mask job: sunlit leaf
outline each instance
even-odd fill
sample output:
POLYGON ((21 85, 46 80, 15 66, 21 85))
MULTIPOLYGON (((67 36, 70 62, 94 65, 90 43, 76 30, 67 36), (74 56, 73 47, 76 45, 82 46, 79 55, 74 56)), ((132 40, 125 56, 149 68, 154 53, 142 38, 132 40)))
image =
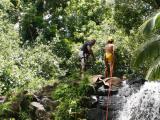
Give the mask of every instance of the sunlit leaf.
POLYGON ((147 80, 156 80, 160 79, 160 56, 151 66, 148 71, 146 77, 147 80))

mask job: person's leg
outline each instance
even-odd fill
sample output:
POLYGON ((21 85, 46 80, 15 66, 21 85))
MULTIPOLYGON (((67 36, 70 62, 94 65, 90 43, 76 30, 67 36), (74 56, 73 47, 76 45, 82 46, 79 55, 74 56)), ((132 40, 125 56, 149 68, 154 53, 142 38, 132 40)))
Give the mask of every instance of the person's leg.
POLYGON ((85 57, 81 58, 81 72, 82 74, 85 70, 85 58, 83 58, 85 57))
POLYGON ((84 77, 85 65, 85 58, 83 58, 85 57, 81 58, 81 65, 80 74, 82 80, 84 77))
POLYGON ((113 77, 113 62, 111 62, 110 65, 110 77, 113 77))
POLYGON ((108 76, 108 62, 106 58, 106 56, 104 60, 105 64, 105 78, 109 77, 108 76))
POLYGON ((89 67, 89 54, 85 54, 84 57, 85 55, 85 69, 86 71, 89 67))
POLYGON ((80 73, 84 73, 83 72, 85 68, 85 57, 83 51, 81 51, 79 52, 80 64, 80 73))

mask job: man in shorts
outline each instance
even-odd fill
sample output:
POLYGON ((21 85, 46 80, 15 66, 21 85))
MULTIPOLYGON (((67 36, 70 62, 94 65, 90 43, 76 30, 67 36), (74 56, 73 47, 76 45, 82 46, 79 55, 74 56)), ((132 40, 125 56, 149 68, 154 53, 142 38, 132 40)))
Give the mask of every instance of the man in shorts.
POLYGON ((94 58, 92 59, 95 60, 95 59, 92 49, 93 46, 96 42, 96 40, 94 39, 90 41, 84 43, 80 50, 79 55, 81 62, 81 74, 84 70, 85 72, 86 66, 86 64, 90 55, 94 58))

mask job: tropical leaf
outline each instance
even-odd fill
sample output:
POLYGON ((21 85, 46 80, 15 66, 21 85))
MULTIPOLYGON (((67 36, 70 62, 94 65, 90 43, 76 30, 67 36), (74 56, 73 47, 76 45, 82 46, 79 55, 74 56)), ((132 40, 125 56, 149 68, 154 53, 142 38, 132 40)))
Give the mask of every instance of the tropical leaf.
POLYGON ((151 33, 152 29, 153 30, 155 23, 154 19, 152 18, 148 20, 139 28, 142 30, 139 30, 143 32, 142 33, 146 34, 151 33))
POLYGON ((157 30, 160 29, 160 12, 156 14, 156 15, 145 22, 140 26, 139 31, 143 33, 144 34, 148 34, 153 32, 153 30, 157 30))
POLYGON ((136 66, 140 65, 142 62, 143 61, 147 60, 148 62, 148 60, 156 58, 160 56, 160 38, 158 37, 157 39, 148 41, 143 45, 141 46, 140 47, 136 52, 137 54, 136 53, 136 58, 134 64, 136 66))
POLYGON ((157 60, 151 65, 147 73, 146 78, 147 80, 151 79, 149 80, 156 80, 160 79, 160 55, 157 60))
POLYGON ((156 17, 155 24, 155 28, 153 29, 157 30, 160 29, 160 12, 156 17))

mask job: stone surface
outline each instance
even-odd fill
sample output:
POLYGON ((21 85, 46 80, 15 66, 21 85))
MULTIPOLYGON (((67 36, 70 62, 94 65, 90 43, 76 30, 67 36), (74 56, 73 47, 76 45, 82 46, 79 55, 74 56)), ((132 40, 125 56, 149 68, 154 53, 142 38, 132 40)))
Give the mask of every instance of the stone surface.
POLYGON ((31 102, 30 106, 31 104, 31 108, 34 108, 32 109, 37 108, 35 109, 39 110, 45 111, 45 109, 43 105, 37 102, 31 102))
POLYGON ((99 76, 94 76, 94 81, 96 81, 94 84, 96 92, 97 104, 95 107, 96 108, 89 109, 87 113, 87 120, 106 120, 106 111, 108 108, 108 120, 116 120, 117 116, 118 118, 118 113, 122 108, 122 106, 126 103, 127 97, 129 97, 131 94, 136 93, 141 86, 142 85, 144 84, 145 80, 143 79, 136 79, 131 81, 127 80, 128 81, 123 81, 119 78, 117 77, 113 77, 112 80, 107 78, 108 79, 102 79, 102 76, 99 80, 99 76), (110 96, 108 97, 109 88, 108 83, 109 83, 112 82, 112 86, 110 92, 110 96), (95 80, 96 79, 98 80, 95 80), (108 84, 105 84, 106 83, 108 84))
POLYGON ((59 101, 48 99, 50 98, 45 97, 41 99, 41 104, 43 104, 46 110, 49 111, 54 111, 58 105, 59 103, 59 101))

